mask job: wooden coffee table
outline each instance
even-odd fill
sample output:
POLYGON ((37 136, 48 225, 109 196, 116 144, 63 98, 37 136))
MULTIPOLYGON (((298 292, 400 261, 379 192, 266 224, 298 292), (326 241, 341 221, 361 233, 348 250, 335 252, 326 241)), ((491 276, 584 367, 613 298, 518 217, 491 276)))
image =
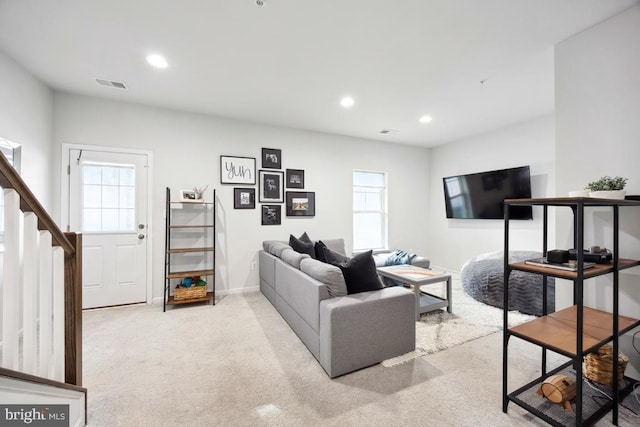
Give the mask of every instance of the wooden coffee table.
POLYGON ((452 313, 452 282, 451 275, 444 272, 440 272, 410 265, 396 265, 376 268, 380 276, 386 277, 412 286, 416 297, 416 319, 420 319, 420 314, 446 307, 448 313, 452 313), (421 290, 421 286, 437 283, 446 282, 446 293, 445 298, 440 297, 421 290))

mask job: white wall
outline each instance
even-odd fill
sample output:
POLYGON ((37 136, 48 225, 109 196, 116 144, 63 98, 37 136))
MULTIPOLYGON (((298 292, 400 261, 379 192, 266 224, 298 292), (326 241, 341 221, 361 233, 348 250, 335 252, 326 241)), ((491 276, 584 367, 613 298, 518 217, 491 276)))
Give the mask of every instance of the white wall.
POLYGON ((255 288, 259 283, 257 270, 250 270, 250 264, 257 261, 257 253, 264 239, 288 240, 289 234, 299 235, 306 230, 312 238, 345 237, 348 251, 352 249, 351 190, 353 168, 388 172, 389 190, 389 240, 392 247, 410 249, 422 254, 427 253, 428 203, 427 191, 429 155, 427 149, 346 137, 267 126, 209 116, 130 104, 56 92, 54 98, 55 111, 54 128, 56 181, 54 195, 56 216, 60 213, 59 157, 62 143, 125 147, 152 150, 154 158, 153 195, 154 203, 153 288, 155 297, 161 297, 163 284, 164 214, 165 187, 170 187, 173 192, 207 184, 217 189, 219 199, 217 265, 217 289, 227 291, 255 288), (233 186, 219 184, 219 155, 256 157, 260 168, 261 147, 282 149, 283 168, 305 169, 305 190, 316 192, 316 218, 285 218, 284 205, 282 226, 261 226, 260 204, 255 210, 233 210, 233 186))
POLYGON ((0 51, 0 136, 13 142, 22 145, 22 158, 21 175, 31 190, 47 210, 51 210, 51 152, 53 105, 52 91, 17 64, 10 58, 0 51))
MULTIPOLYGON (((428 255, 434 265, 459 271, 465 261, 482 253, 502 250, 504 243, 504 220, 475 220, 447 219, 445 210, 442 177, 527 165, 531 167, 532 197, 548 197, 554 195, 554 123, 552 115, 536 119, 507 127, 496 131, 445 145, 433 148, 430 157, 430 186, 427 192, 429 199, 429 250, 428 255)), ((510 221, 510 250, 542 250, 542 239, 540 231, 542 227, 542 212, 534 207, 534 221, 510 221)))
MULTIPOLYGON (((556 46, 556 140, 557 192, 564 195, 568 190, 582 189, 587 183, 605 175, 618 175, 628 177, 627 194, 640 194, 640 76, 640 6, 636 6, 623 13, 566 40, 556 46)), ((620 256, 640 260, 640 208, 621 208, 621 231, 620 256)), ((585 223, 585 246, 596 244, 608 247, 612 246, 611 209, 592 209, 585 223)), ((640 267, 621 273, 620 314, 640 318, 640 267)), ((586 303, 593 307, 610 310, 612 306, 611 278, 590 279, 585 285, 586 303)), ((570 217, 560 212, 557 216, 557 241, 571 247, 570 217)), ((627 370, 637 377, 640 370, 640 356, 631 348, 629 335, 622 342, 622 351, 632 359, 627 370)), ((565 284, 559 290, 557 297, 559 306, 571 305, 571 288, 565 284)))

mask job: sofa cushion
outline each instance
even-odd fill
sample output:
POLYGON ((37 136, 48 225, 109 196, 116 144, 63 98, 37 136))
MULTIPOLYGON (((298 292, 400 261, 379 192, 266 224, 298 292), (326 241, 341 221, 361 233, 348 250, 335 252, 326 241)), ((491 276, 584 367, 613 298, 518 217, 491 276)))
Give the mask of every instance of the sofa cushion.
POLYGON ((300 253, 307 254, 313 258, 316 258, 314 247, 314 243, 310 239, 306 232, 299 238, 294 237, 296 236, 290 235, 289 240, 289 244, 293 249, 295 251, 300 253))
POLYGON ((348 294, 353 294, 361 292, 372 291, 382 289, 383 286, 378 276, 375 262, 372 256, 372 250, 360 253, 347 261, 335 264, 341 269, 343 274, 347 288, 348 294))
POLYGON ((282 251, 280 258, 285 262, 290 265, 297 269, 300 269, 300 264, 302 260, 306 258, 310 258, 308 254, 302 254, 295 251, 289 248, 282 251))
POLYGON ((292 248, 287 244, 285 242, 272 240, 268 240, 263 242, 263 247, 265 251, 277 257, 280 257, 283 250, 292 248))
POLYGON ((339 267, 309 258, 301 259, 300 266, 301 271, 326 285, 330 296, 334 297, 347 295, 347 287, 342 272, 339 267))

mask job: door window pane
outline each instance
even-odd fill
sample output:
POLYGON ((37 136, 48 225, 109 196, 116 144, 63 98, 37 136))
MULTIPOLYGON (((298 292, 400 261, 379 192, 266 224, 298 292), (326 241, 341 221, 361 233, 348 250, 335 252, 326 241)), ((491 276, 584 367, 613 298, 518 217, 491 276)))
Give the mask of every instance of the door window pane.
POLYGON ((88 232, 135 232, 135 165, 121 165, 89 163, 82 165, 82 199, 83 203, 82 210, 83 225, 82 230, 88 232))

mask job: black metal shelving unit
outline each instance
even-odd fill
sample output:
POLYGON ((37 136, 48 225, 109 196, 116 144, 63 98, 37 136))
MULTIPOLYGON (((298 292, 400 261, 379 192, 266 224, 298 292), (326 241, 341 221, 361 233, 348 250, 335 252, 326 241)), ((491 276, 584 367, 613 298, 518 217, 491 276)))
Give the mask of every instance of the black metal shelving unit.
POLYGON ((215 305, 215 235, 216 213, 215 205, 216 195, 214 189, 212 202, 194 202, 172 201, 170 188, 166 187, 165 249, 165 269, 164 278, 163 311, 166 311, 167 305, 185 304, 211 301, 215 305), (198 276, 211 278, 206 285, 212 284, 212 290, 207 292, 205 296, 181 300, 176 300, 172 294, 172 281, 194 276, 198 276), (188 254, 201 254, 205 258, 210 252, 211 256, 210 265, 206 269, 195 270, 175 270, 172 266, 173 257, 188 254), (211 243, 200 247, 189 246, 183 247, 173 247, 173 239, 174 233, 183 231, 196 232, 206 236, 205 241, 209 238, 211 243), (177 210, 195 209, 203 209, 203 222, 195 224, 188 224, 172 221, 177 210), (206 219, 208 214, 210 214, 211 224, 206 219))
MULTIPOLYGON (((552 414, 539 409, 540 405, 529 400, 532 390, 538 387, 548 377, 557 373, 574 374, 576 389, 574 424, 578 426, 590 425, 612 410, 612 423, 618 425, 618 402, 632 391, 633 380, 625 377, 622 384, 618 383, 617 375, 613 375, 612 400, 601 405, 585 407, 583 400, 589 391, 583 388, 582 360, 585 355, 611 341, 614 355, 619 353, 618 336, 640 325, 640 320, 619 315, 619 271, 640 265, 640 261, 619 258, 619 208, 626 206, 640 206, 639 201, 600 199, 579 197, 571 198, 507 199, 504 204, 505 233, 504 242, 504 307, 508 307, 509 279, 511 271, 516 270, 543 275, 543 316, 518 326, 508 328, 508 310, 504 309, 503 340, 503 412, 507 412, 509 402, 513 402, 552 425, 563 426, 570 417, 563 413, 564 423, 552 414), (547 256, 548 210, 549 206, 570 208, 573 214, 573 244, 577 251, 577 271, 573 272, 521 263, 508 263, 510 209, 514 206, 543 206, 543 256, 547 256), (584 210, 591 207, 608 207, 612 208, 613 234, 612 262, 584 269, 584 210), (541 347, 541 376, 512 392, 508 392, 508 350, 509 340, 512 335, 541 347), (583 284, 585 280, 611 273, 613 280, 613 309, 611 313, 584 306, 583 284), (547 276, 573 281, 573 306, 553 313, 547 313, 547 276), (569 357, 570 361, 547 372, 547 350, 569 357)), ((618 372, 618 357, 613 357, 613 372, 618 372)))

